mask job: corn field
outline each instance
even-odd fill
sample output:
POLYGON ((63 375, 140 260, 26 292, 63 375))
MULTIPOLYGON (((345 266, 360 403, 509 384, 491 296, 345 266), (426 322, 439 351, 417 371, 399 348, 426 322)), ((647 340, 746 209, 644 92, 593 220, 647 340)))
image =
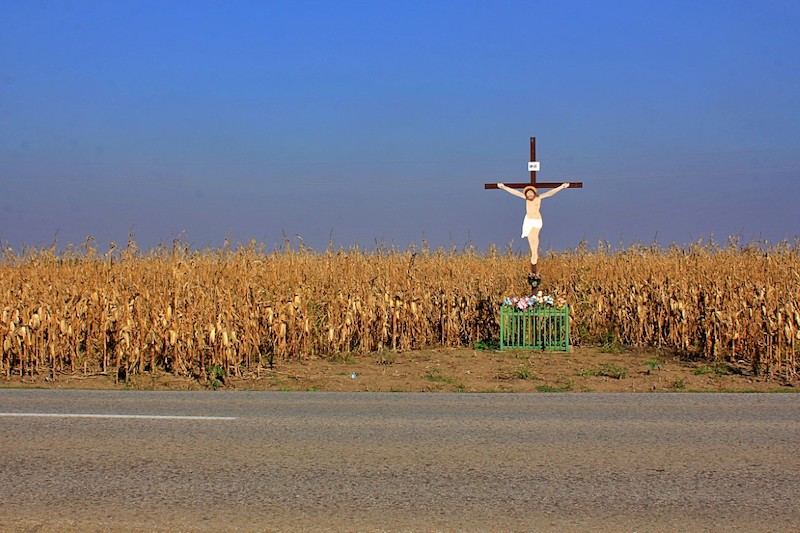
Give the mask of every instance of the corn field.
MULTIPOLYGON (((183 242, 142 253, 132 240, 121 251, 112 243, 108 251, 98 252, 89 238, 79 250, 29 249, 18 254, 6 249, 0 263, 0 371, 4 376, 68 372, 106 372, 126 375, 154 371, 199 376, 215 365, 230 375, 247 375, 274 361, 374 351, 466 346, 498 336, 499 307, 505 297, 530 293, 525 280, 527 257, 490 249, 483 254, 474 250, 382 249, 368 252, 355 248, 316 252, 302 248, 267 252, 258 244, 192 252, 183 242)), ((718 361, 732 359, 748 361, 756 373, 795 378, 800 337, 800 257, 797 243, 770 246, 700 245, 667 248, 636 246, 616 252, 601 244, 597 251, 578 250, 547 255, 540 264, 545 292, 568 299, 573 345, 588 345, 612 338, 623 344, 638 347, 656 347, 718 361)))

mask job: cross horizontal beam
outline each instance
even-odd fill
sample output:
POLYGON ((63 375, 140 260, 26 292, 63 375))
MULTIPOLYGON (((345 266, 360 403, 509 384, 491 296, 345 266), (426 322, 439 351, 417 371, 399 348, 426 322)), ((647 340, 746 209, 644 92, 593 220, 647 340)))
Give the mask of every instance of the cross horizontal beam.
MULTIPOLYGON (((524 183, 505 183, 506 186, 517 189, 522 189, 528 186, 533 186, 537 188, 555 188, 561 186, 563 182, 537 182, 537 171, 540 167, 536 157, 536 137, 530 137, 530 157, 529 162, 530 178, 530 182, 524 183)), ((570 182, 570 188, 583 188, 582 182, 570 182)), ((497 183, 488 183, 484 185, 484 189, 497 189, 497 183)))
MULTIPOLYGON (((563 182, 536 182, 534 183, 528 182, 526 183, 503 183, 508 187, 518 189, 522 189, 528 186, 533 186, 537 188, 555 188, 561 186, 563 182)), ((583 182, 569 182, 570 188, 583 188, 583 182)), ((484 186, 485 189, 497 189, 497 183, 486 183, 484 186)))

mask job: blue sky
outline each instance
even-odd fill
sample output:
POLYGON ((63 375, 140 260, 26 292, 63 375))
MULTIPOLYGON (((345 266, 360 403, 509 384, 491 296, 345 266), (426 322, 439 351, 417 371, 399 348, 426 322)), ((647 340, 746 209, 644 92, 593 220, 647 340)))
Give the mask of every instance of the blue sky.
POLYGON ((541 181, 582 180, 584 189, 564 191, 543 202, 542 247, 560 251, 586 242, 685 244, 703 238, 779 241, 799 235, 800 97, 800 4, 791 1, 619 2, 569 1, 403 2, 51 1, 0 0, 0 242, 15 247, 79 243, 92 234, 101 249, 113 241, 123 245, 131 231, 142 249, 181 238, 196 248, 254 240, 273 248, 287 238, 323 250, 331 238, 337 246, 423 243, 433 246, 528 247, 518 238, 525 205, 505 192, 483 190, 483 183, 527 181, 528 137, 536 135, 541 181))

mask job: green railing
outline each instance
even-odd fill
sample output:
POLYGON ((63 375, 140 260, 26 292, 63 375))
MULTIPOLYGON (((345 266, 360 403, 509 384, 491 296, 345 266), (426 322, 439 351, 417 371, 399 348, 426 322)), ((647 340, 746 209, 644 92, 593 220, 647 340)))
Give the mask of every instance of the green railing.
POLYGON ((569 351, 569 306, 557 308, 538 306, 530 307, 524 311, 508 306, 503 306, 500 310, 500 349, 526 349, 564 351, 569 351))

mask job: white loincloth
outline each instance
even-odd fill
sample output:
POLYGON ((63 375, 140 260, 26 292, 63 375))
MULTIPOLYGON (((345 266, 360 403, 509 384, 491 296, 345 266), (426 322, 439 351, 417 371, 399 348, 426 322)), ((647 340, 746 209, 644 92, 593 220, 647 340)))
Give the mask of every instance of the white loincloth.
POLYGON ((522 229, 522 238, 527 238, 530 232, 534 228, 541 229, 543 224, 542 218, 530 218, 526 216, 524 219, 522 229))

